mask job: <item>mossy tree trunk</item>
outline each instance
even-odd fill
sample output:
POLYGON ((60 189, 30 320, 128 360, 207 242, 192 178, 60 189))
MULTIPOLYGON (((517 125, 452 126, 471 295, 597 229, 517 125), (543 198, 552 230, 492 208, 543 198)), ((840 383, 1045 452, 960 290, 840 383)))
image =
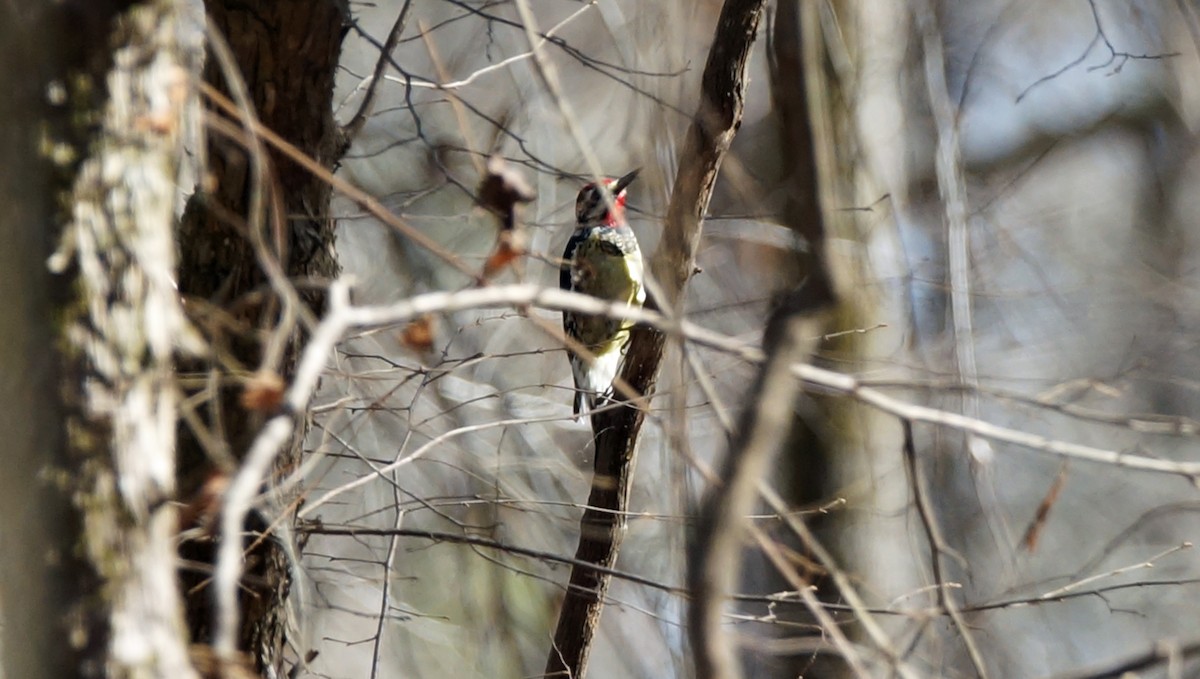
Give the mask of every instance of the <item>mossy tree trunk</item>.
POLYGON ((33 3, 2 18, 3 68, 6 91, 4 196, 6 299, 20 301, 4 324, 5 412, 17 444, 3 478, 4 644, 6 676, 194 677, 175 572, 176 512, 174 506, 176 393, 174 361, 188 334, 174 282, 174 206, 184 144, 198 109, 189 83, 198 66, 199 31, 189 31, 178 3, 156 0, 139 3, 33 3))
MULTIPOLYGON (((249 202, 245 155, 216 141, 208 152, 214 189, 193 205, 178 232, 175 217, 185 146, 198 147, 201 22, 179 1, 9 3, 0 8, 0 79, 5 88, 0 144, 7 159, 0 169, 0 218, 7 247, 0 249, 0 290, 8 301, 0 319, 0 405, 6 437, 5 473, 0 475, 0 654, 5 677, 194 677, 184 607, 176 574, 177 499, 192 490, 176 482, 204 475, 208 458, 192 455, 176 468, 178 402, 177 361, 200 367, 200 355, 229 370, 229 361, 253 368, 260 357, 255 337, 221 337, 193 331, 193 298, 259 329, 278 319, 245 230, 249 202)), ((254 13, 234 2, 208 4, 209 23, 228 38, 258 114, 265 124, 331 169, 344 148, 329 102, 345 22, 335 3, 271 4, 254 13)), ((328 186, 281 158, 272 157, 272 203, 284 226, 269 239, 288 276, 334 276, 328 186)), ((263 665, 279 665, 287 577, 278 553, 259 555, 261 591, 245 612, 243 647, 263 665)), ((234 454, 253 432, 255 423, 223 398, 222 427, 234 454)), ((187 600, 193 613, 209 595, 205 590, 187 600)), ((192 454, 200 447, 187 435, 179 451, 192 454)), ((203 642, 202 623, 189 636, 203 642)), ((208 80, 220 83, 212 60, 208 80)))

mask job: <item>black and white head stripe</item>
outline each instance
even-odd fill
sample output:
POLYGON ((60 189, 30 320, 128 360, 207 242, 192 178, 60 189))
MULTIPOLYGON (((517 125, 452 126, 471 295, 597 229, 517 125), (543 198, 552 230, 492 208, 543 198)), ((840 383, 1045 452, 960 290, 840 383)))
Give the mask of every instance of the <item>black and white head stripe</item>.
POLYGON ((587 224, 607 222, 610 207, 623 207, 625 200, 625 190, 636 178, 640 171, 640 167, 616 180, 606 180, 601 184, 592 183, 583 187, 577 197, 576 210, 576 219, 578 224, 587 224))

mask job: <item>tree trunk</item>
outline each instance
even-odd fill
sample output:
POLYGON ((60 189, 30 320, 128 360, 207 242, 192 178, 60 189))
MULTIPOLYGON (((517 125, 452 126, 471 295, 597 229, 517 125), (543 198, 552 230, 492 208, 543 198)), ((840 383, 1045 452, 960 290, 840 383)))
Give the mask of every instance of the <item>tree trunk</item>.
MULTIPOLYGON (((210 116, 230 122, 238 135, 212 126, 203 188, 190 200, 180 231, 180 292, 196 303, 194 315, 214 350, 208 364, 191 366, 198 372, 218 376, 217 398, 205 411, 205 425, 224 440, 224 450, 238 458, 261 426, 264 413, 243 408, 237 395, 249 371, 288 375, 300 333, 283 327, 288 339, 283 355, 274 355, 263 340, 286 318, 277 287, 270 287, 263 266, 273 259, 289 279, 328 280, 338 273, 333 248, 334 225, 329 216, 331 192, 329 185, 272 148, 256 158, 243 122, 248 114, 331 171, 347 146, 332 114, 332 91, 346 21, 337 3, 251 3, 211 0, 206 3, 211 39, 219 44, 211 46, 204 79, 221 96, 250 107, 236 118, 220 113, 210 100, 210 116)), ((278 543, 290 537, 291 498, 277 498, 276 509, 288 515, 282 528, 247 555, 240 647, 254 656, 260 669, 280 666, 285 633, 284 604, 289 588, 287 549, 278 543)), ((185 497, 198 492, 206 480, 230 471, 187 430, 181 435, 181 484, 185 497)), ((206 572, 187 574, 189 625, 196 639, 207 639, 212 616, 206 572)), ((212 543, 196 542, 183 546, 184 558, 205 563, 212 561, 212 543)), ((281 476, 295 469, 302 431, 289 452, 279 458, 276 469, 281 476)), ((320 312, 321 295, 309 291, 302 296, 311 312, 320 312)), ((278 517, 273 515, 253 518, 249 527, 253 535, 278 517)))
POLYGON ((107 45, 107 30, 102 30, 112 9, 95 7, 96 21, 81 21, 87 33, 66 41, 66 14, 40 2, 0 4, 0 104, 0 155, 0 223, 5 245, 0 251, 0 321, 0 431, 4 432, 4 471, 0 476, 0 677, 38 679, 81 676, 76 648, 66 647, 68 609, 81 593, 91 571, 72 556, 79 531, 66 486, 49 483, 49 473, 69 468, 65 432, 61 424, 64 408, 58 387, 61 366, 57 355, 52 309, 63 293, 44 265, 56 239, 58 199, 65 173, 57 172, 48 155, 38 151, 43 131, 66 139, 68 119, 65 109, 49 106, 44 86, 53 78, 63 78, 66 68, 80 68, 84 59, 66 49, 73 44, 107 45))

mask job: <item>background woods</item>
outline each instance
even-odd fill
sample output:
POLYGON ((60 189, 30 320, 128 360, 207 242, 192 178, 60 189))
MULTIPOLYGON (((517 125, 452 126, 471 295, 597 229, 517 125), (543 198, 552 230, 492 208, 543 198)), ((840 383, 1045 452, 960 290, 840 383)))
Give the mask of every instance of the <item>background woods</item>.
POLYGON ((1 170, 0 429, 7 434, 0 497, 0 676, 595 677, 995 676, 1188 676, 1196 671, 1197 434, 1195 129, 1200 17, 1187 1, 943 2, 518 0, 265 3, 148 1, 0 6, 1 170), (557 289, 580 186, 641 167, 627 213, 649 265, 647 309, 617 308, 557 289), (622 379, 650 398, 577 421, 558 313, 563 309, 632 316, 639 322, 622 379))

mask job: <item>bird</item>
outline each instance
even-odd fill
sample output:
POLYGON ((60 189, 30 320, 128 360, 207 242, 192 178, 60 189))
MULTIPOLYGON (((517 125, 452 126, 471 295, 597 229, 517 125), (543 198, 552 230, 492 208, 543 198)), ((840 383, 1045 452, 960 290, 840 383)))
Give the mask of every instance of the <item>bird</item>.
MULTIPOLYGON (((603 300, 641 306, 645 299, 643 258, 637 239, 625 217, 626 190, 641 170, 636 169, 620 177, 587 184, 578 193, 575 211, 576 225, 563 253, 560 280, 561 289, 587 294, 603 300)), ((633 322, 622 319, 565 311, 562 319, 565 334, 587 349, 593 357, 591 361, 568 348, 568 354, 575 385, 573 412, 576 419, 582 414, 585 401, 588 414, 609 399, 628 344, 633 322)))

